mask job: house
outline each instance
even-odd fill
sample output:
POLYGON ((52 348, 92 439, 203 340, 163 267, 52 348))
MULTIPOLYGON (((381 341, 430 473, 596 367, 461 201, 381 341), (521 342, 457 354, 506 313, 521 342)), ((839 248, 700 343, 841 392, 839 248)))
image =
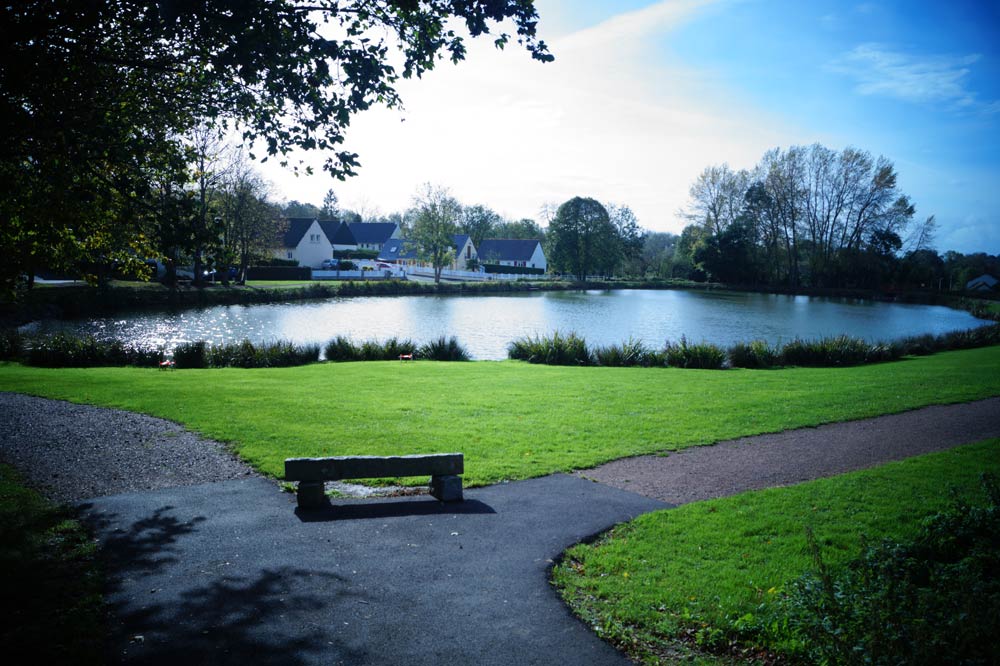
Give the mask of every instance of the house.
POLYGON ((280 246, 272 253, 277 258, 297 261, 300 266, 319 268, 324 260, 332 259, 334 250, 357 249, 357 244, 347 224, 339 221, 320 221, 314 218, 289 218, 287 229, 280 241, 280 246))
POLYGON ((397 223, 349 223, 349 228, 357 244, 357 249, 381 251, 388 240, 399 238, 400 228, 397 223))
POLYGON ((968 291, 993 291, 996 287, 998 283, 998 279, 988 274, 984 274, 967 282, 965 289, 968 291))
POLYGON ((547 268, 547 262, 539 239, 484 239, 480 245, 478 252, 479 261, 485 265, 494 265, 541 269, 544 273, 547 268))
MULTIPOLYGON (((408 266, 430 266, 425 262, 418 257, 416 242, 407 239, 391 238, 386 242, 378 256, 378 260, 408 266)), ((446 267, 454 270, 467 270, 469 260, 478 258, 478 253, 469 236, 462 234, 453 235, 453 246, 455 257, 450 266, 446 267)))
POLYGON ((333 220, 319 222, 330 242, 333 250, 339 251, 352 250, 358 249, 358 242, 351 230, 351 226, 341 221, 333 220))
POLYGON ((416 265, 418 262, 416 247, 415 243, 406 239, 394 238, 396 239, 389 239, 384 245, 377 258, 378 260, 403 266, 409 266, 416 265))
POLYGON ((452 269, 457 270, 468 270, 468 265, 471 259, 478 261, 478 253, 469 235, 463 234, 458 234, 453 236, 455 252, 455 258, 452 264, 452 269))

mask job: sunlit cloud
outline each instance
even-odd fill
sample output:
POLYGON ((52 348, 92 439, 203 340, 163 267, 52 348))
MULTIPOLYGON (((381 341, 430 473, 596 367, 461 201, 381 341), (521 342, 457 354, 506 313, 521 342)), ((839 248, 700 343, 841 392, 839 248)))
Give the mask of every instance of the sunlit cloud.
POLYGON ((862 44, 831 63, 831 69, 850 76, 857 81, 856 90, 859 94, 884 96, 919 104, 945 103, 953 110, 997 111, 998 102, 981 102, 967 85, 971 67, 982 58, 979 54, 960 55, 916 55, 901 53, 881 44, 862 44))
MULTIPOLYGON (((768 147, 823 138, 798 134, 780 119, 742 106, 713 84, 711 74, 663 59, 656 47, 713 0, 663 1, 549 42, 557 61, 549 64, 536 63, 514 47, 498 53, 488 42, 470 42, 468 60, 455 67, 444 63, 421 80, 401 84, 405 112, 376 109, 359 116, 349 130, 347 148, 361 154, 361 175, 344 183, 332 182, 343 204, 388 212, 405 209, 419 183, 431 182, 447 186, 464 203, 483 203, 510 217, 537 217, 541 205, 562 202, 577 195, 630 205, 647 228, 679 231, 682 225, 675 212, 686 203, 688 187, 705 166, 726 162, 738 168, 752 166, 768 147)), ((320 177, 294 179, 276 170, 269 173, 287 197, 318 202, 331 181, 320 177)))

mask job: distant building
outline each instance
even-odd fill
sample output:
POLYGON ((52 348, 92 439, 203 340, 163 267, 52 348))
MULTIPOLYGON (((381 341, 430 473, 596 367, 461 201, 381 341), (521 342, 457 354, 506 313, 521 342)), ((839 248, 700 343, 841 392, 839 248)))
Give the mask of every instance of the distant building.
POLYGON ((512 266, 547 270, 547 261, 541 246, 541 242, 536 239, 487 239, 482 241, 478 249, 479 260, 482 264, 491 265, 512 266))
POLYGON ((416 244, 406 239, 396 238, 388 240, 383 246, 378 256, 378 260, 403 266, 412 265, 416 265, 418 261, 416 249, 416 244))
POLYGON ((452 267, 455 270, 467 270, 469 262, 472 260, 478 261, 478 253, 472 241, 470 236, 463 234, 453 235, 455 253, 455 257, 452 267))
POLYGON ((967 282, 965 289, 968 291, 992 291, 996 289, 998 283, 998 279, 988 274, 984 274, 967 282))
POLYGON ((400 227, 395 223, 349 223, 349 228, 357 244, 357 249, 381 251, 386 242, 391 239, 399 239, 400 227))
POLYGON ((333 250, 348 250, 357 249, 357 243, 347 224, 337 220, 320 221, 314 218, 289 218, 288 228, 281 240, 281 246, 273 251, 273 255, 278 258, 297 261, 300 266, 319 268, 324 260, 333 258, 333 250))

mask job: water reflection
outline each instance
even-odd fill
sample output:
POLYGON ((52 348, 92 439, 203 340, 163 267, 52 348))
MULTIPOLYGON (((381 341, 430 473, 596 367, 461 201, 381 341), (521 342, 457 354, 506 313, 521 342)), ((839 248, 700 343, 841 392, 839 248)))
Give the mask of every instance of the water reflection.
POLYGON ((655 346, 684 336, 693 341, 707 340, 724 345, 760 338, 777 344, 795 338, 815 338, 843 333, 872 340, 887 340, 920 333, 941 333, 983 324, 968 313, 943 307, 795 296, 723 292, 620 290, 576 292, 550 292, 479 296, 416 296, 337 298, 329 300, 242 306, 221 306, 175 312, 159 312, 72 321, 43 321, 32 327, 43 332, 66 330, 171 349, 183 341, 204 340, 217 343, 250 339, 256 341, 288 339, 298 343, 323 343, 339 334, 358 340, 398 336, 424 342, 442 335, 456 335, 476 359, 500 359, 506 357, 506 344, 523 335, 546 335, 556 330, 581 334, 592 344, 613 344, 633 336, 655 346))

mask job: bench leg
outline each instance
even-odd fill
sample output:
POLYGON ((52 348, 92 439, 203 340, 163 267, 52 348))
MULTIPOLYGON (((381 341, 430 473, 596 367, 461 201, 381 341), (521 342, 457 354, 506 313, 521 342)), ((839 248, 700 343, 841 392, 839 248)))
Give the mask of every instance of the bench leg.
POLYGON ((298 507, 302 509, 315 509, 322 508, 328 504, 328 500, 325 494, 324 482, 320 481, 300 481, 298 485, 297 492, 298 507))
POLYGON ((463 501, 462 481, 461 477, 457 475, 436 475, 431 477, 430 494, 442 502, 463 501))

